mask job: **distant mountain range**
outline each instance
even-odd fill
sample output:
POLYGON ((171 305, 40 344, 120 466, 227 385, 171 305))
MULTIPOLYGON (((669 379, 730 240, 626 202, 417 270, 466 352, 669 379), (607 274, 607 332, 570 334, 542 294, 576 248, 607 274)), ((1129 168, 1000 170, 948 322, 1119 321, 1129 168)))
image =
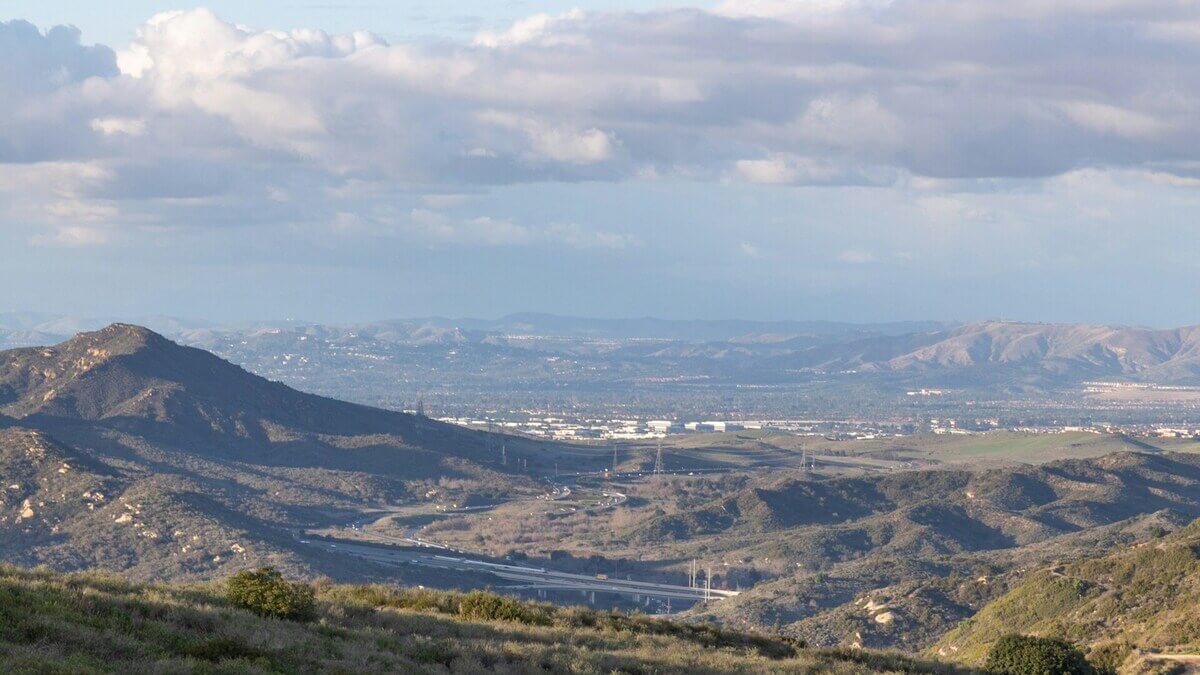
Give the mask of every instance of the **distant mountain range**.
MULTIPOLYGON (((749 400, 763 414, 792 414, 823 405, 858 408, 858 401, 896 405, 895 397, 917 387, 947 388, 994 400, 1043 395, 1081 394, 1084 381, 1105 380, 1168 385, 1200 385, 1200 327, 1166 329, 1074 324, 1046 324, 992 321, 953 325, 923 322, 860 325, 824 322, 682 321, 651 319, 613 320, 522 314, 491 320, 428 318, 345 325, 274 322, 245 326, 211 326, 175 319, 156 319, 167 336, 179 342, 209 350, 260 375, 321 394, 378 406, 402 408, 429 394, 444 408, 472 410, 610 405, 632 389, 647 411, 688 413, 693 398, 697 414, 708 414, 713 400, 746 399, 754 387, 807 387, 808 399, 749 400)), ((66 338, 57 332, 89 325, 88 321, 40 315, 0 314, 0 346, 52 343, 66 338)))
POLYGON ((778 339, 799 337, 864 335, 868 334, 897 335, 935 330, 949 325, 941 322, 920 321, 862 324, 822 321, 681 320, 652 318, 608 319, 562 316, 540 313, 520 313, 506 316, 496 320, 431 318, 411 320, 405 323, 512 335, 626 340, 633 339, 667 340, 693 343, 702 342, 778 339))

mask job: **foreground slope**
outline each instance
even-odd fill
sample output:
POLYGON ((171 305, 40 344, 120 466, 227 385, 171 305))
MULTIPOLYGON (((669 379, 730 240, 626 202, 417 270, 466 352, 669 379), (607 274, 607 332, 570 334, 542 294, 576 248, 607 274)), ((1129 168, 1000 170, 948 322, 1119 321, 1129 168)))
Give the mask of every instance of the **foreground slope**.
POLYGON ((99 574, 61 575, 0 566, 0 666, 11 672, 125 673, 136 672, 222 672, 235 673, 295 672, 548 673, 767 673, 823 671, 837 673, 898 672, 952 673, 953 667, 882 654, 798 649, 787 641, 641 617, 527 605, 506 613, 507 620, 484 620, 477 609, 464 610, 465 595, 364 586, 318 585, 316 622, 302 623, 263 618, 228 604, 218 586, 139 585, 99 574))

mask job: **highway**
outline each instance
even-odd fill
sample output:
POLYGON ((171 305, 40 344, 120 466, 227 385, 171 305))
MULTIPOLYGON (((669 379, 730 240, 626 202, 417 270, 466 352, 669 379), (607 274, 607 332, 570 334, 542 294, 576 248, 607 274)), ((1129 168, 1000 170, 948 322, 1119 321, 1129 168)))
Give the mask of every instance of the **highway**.
POLYGON ((467 554, 425 541, 414 538, 401 540, 413 546, 408 548, 343 540, 335 541, 316 539, 303 541, 307 544, 322 547, 331 552, 363 558, 377 563, 396 566, 410 564, 490 575, 519 584, 523 588, 547 590, 573 590, 612 593, 638 597, 646 596, 696 601, 713 600, 736 596, 739 592, 717 589, 708 590, 667 584, 618 579, 608 579, 525 566, 490 562, 471 557, 467 554), (421 548, 433 549, 427 552, 421 548))

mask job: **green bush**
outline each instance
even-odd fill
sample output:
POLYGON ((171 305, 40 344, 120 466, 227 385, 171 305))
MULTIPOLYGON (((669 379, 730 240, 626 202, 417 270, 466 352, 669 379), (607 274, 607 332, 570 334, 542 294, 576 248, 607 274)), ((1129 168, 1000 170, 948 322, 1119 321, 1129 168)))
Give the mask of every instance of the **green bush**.
POLYGON ((995 642, 989 651, 985 665, 986 671, 998 675, 1094 675, 1094 670, 1080 650, 1070 643, 1062 640, 1018 635, 1008 635, 995 642))
POLYGON ((315 618, 315 592, 309 585, 286 581, 278 571, 268 566, 254 570, 240 571, 227 581, 227 596, 230 601, 239 606, 252 611, 262 616, 298 621, 309 621, 315 618))
POLYGON ((524 603, 511 597, 478 591, 474 591, 465 595, 460 602, 458 610, 459 616, 467 620, 486 621, 506 621, 530 624, 549 624, 548 618, 534 611, 524 603))
POLYGON ((1119 671, 1121 666, 1133 652, 1133 645, 1127 642, 1113 642, 1098 646, 1090 650, 1087 656, 1088 660, 1093 666, 1098 675, 1114 675, 1119 671))

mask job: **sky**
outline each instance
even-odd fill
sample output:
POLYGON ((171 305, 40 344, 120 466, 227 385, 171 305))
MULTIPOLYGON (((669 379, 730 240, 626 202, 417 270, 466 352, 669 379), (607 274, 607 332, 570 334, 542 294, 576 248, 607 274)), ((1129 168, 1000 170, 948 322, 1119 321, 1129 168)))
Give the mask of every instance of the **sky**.
POLYGON ((617 317, 808 319, 854 321, 1007 319, 1170 326, 1200 323, 1200 198, 1200 4, 1168 0, 720 0, 705 2, 602 1, 214 2, 200 8, 140 0, 118 3, 0 1, 0 308, 81 315, 351 321, 426 315, 494 317, 518 311, 617 317))

